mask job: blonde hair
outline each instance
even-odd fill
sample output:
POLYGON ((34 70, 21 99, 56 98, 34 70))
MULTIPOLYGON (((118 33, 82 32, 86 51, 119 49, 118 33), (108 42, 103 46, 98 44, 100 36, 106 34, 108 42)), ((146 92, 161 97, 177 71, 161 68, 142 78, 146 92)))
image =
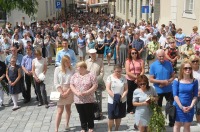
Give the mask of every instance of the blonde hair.
MULTIPOLYGON (((183 79, 184 73, 184 68, 185 64, 190 64, 191 68, 192 66, 192 65, 189 59, 185 59, 182 63, 180 67, 179 78, 178 76, 179 80, 183 79)), ((193 78, 193 72, 191 72, 190 77, 192 80, 193 78)))
POLYGON ((40 50, 38 49, 36 49, 34 53, 36 54, 34 55, 38 55, 41 56, 42 54, 40 50))
POLYGON ((81 61, 77 63, 76 66, 77 67, 82 67, 86 69, 87 69, 87 64, 83 61, 81 61))
POLYGON ((197 31, 199 29, 197 28, 199 27, 195 26, 192 28, 195 29, 197 31))
POLYGON ((189 59, 190 61, 191 64, 193 60, 197 59, 199 62, 200 58, 198 56, 194 55, 192 55, 192 57, 191 55, 189 59))
POLYGON ((62 58, 61 63, 61 71, 64 73, 66 73, 66 69, 65 64, 66 62, 71 64, 70 65, 68 68, 71 70, 72 70, 71 62, 70 61, 70 57, 66 55, 65 54, 62 58))

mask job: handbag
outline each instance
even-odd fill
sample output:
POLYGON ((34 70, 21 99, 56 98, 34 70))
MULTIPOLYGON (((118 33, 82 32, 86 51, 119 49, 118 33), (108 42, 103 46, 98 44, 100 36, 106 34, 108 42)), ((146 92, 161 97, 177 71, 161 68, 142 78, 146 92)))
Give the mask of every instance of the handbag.
POLYGON ((50 94, 50 100, 53 101, 59 101, 61 95, 60 92, 57 91, 53 91, 53 87, 52 86, 52 90, 50 94))
POLYGON ((99 101, 95 91, 96 101, 94 104, 94 120, 100 120, 101 118, 101 114, 99 106, 100 100, 99 101))
POLYGON ((147 60, 152 60, 156 57, 154 55, 150 54, 147 56, 147 60))
POLYGON ((60 97, 60 92, 53 91, 55 92, 51 92, 50 95, 50 100, 53 101, 59 101, 60 97))
POLYGON ((176 117, 176 108, 173 104, 173 101, 169 100, 166 105, 165 110, 166 116, 166 118, 168 114, 169 116, 170 117, 173 119, 177 118, 176 117))

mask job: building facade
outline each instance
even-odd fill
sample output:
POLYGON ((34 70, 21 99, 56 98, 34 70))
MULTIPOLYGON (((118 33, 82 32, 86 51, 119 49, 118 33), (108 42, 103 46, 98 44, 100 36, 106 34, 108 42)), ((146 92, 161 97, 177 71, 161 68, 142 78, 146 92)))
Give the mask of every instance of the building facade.
POLYGON ((200 11, 199 13, 200 0, 161 0, 160 4, 161 12, 161 16, 159 22, 160 24, 165 23, 163 24, 168 24, 169 21, 171 21, 176 24, 176 28, 182 28, 184 33, 186 33, 186 35, 190 35, 192 31, 192 27, 195 26, 196 26, 200 27, 200 11))
POLYGON ((125 20, 130 19, 130 21, 134 23, 138 23, 141 19, 147 20, 151 21, 149 20, 155 21, 153 20, 158 20, 160 16, 160 0, 116 0, 115 9, 116 13, 116 17, 125 20), (142 7, 144 6, 148 7, 144 9, 147 11, 143 11, 147 13, 142 13, 142 7), (153 13, 152 10, 152 5, 153 7, 153 13))
POLYGON ((38 0, 38 12, 32 17, 30 17, 21 11, 20 11, 16 9, 12 11, 11 11, 10 15, 7 16, 7 21, 13 24, 14 26, 16 22, 20 23, 22 22, 28 24, 29 24, 36 21, 52 19, 52 18, 57 16, 55 15, 59 12, 56 9, 56 5, 55 5, 56 0, 38 0))

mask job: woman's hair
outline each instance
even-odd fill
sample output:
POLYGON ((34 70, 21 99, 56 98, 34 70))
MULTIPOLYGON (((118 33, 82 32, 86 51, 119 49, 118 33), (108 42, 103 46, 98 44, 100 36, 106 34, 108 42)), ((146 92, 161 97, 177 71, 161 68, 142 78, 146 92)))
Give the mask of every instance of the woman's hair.
POLYGON ((141 82, 145 82, 146 84, 146 89, 149 90, 150 89, 149 82, 149 81, 146 75, 139 75, 137 78, 137 84, 139 88, 139 85, 141 82))
POLYGON ((196 31, 199 29, 197 28, 199 27, 195 26, 194 25, 193 30, 197 30, 196 31))
POLYGON ((66 62, 71 64, 69 66, 68 68, 71 70, 72 70, 71 62, 70 61, 70 57, 66 55, 65 54, 62 58, 61 63, 61 69, 63 73, 66 73, 66 69, 65 64, 66 62))
MULTIPOLYGON (((179 80, 183 79, 184 73, 184 68, 185 64, 190 64, 191 68, 192 67, 191 62, 190 63, 189 59, 187 59, 183 61, 180 67, 179 78, 178 76, 179 80)), ((190 78, 193 79, 193 73, 191 71, 190 78)))
POLYGON ((116 69, 122 69, 122 66, 120 64, 116 64, 113 69, 115 70, 116 69))
POLYGON ((131 62, 132 58, 131 52, 134 50, 136 53, 137 51, 137 59, 140 59, 140 56, 138 51, 136 50, 138 49, 133 48, 129 50, 128 55, 128 60, 130 60, 131 62))
POLYGON ((152 40, 156 40, 157 42, 157 36, 155 35, 153 35, 152 40))
POLYGON ((198 56, 194 55, 193 55, 191 56, 190 56, 189 60, 191 64, 193 60, 197 60, 200 61, 200 58, 198 56))
POLYGON ((177 32, 182 31, 182 30, 183 29, 179 28, 178 27, 177 32))
POLYGON ((175 39, 174 38, 170 38, 168 42, 175 42, 175 39))
POLYGON ((86 69, 87 69, 87 64, 83 61, 81 61, 77 63, 76 66, 77 67, 82 67, 86 69))
POLYGON ((36 54, 34 55, 38 55, 41 56, 42 54, 40 50, 38 49, 36 49, 34 53, 36 54))
POLYGON ((196 40, 200 40, 200 36, 196 36, 195 39, 196 40))

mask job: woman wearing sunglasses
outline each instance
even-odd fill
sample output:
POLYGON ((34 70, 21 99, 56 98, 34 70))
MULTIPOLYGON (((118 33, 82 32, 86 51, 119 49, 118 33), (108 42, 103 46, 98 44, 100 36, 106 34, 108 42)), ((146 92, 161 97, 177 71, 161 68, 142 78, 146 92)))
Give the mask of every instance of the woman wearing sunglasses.
POLYGON ((137 79, 138 88, 134 91, 133 96, 133 105, 136 106, 135 114, 135 122, 136 126, 138 126, 140 132, 145 132, 147 131, 147 127, 149 123, 151 115, 151 112, 149 108, 149 104, 148 100, 150 97, 151 96, 152 101, 156 101, 157 99, 157 94, 154 89, 149 86, 149 82, 148 78, 144 75, 139 75, 137 79))
POLYGON ((133 107, 132 102, 133 96, 133 92, 137 87, 136 81, 137 77, 137 76, 145 74, 144 73, 144 62, 140 57, 139 52, 134 48, 132 49, 130 49, 128 55, 128 59, 126 61, 125 65, 126 75, 128 86, 127 103, 127 112, 131 114, 133 114, 135 111, 135 107, 133 107))
MULTIPOLYGON (((199 61, 199 57, 195 55, 193 55, 190 57, 190 61, 192 65, 193 73, 194 78, 198 80, 198 94, 197 105, 198 103, 199 101, 200 103, 200 84, 199 86, 200 82, 200 72, 199 63, 200 65, 199 61)), ((197 124, 200 128, 200 110, 197 106, 196 108, 196 116, 197 124)))
POLYGON ((195 79, 194 79, 192 71, 192 65, 189 60, 185 60, 181 65, 178 79, 175 79, 172 86, 174 101, 173 105, 175 105, 176 109, 176 113, 174 129, 173 131, 176 132, 180 132, 180 128, 183 124, 184 130, 182 131, 186 132, 190 132, 190 130, 191 122, 193 121, 194 111, 194 106, 197 100, 198 92, 198 81, 195 79))

